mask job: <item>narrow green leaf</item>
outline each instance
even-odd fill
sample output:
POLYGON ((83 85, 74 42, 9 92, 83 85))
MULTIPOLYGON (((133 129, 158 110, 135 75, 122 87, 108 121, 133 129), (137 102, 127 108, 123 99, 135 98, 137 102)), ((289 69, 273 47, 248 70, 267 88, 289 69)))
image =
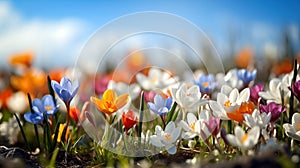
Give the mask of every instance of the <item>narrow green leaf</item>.
POLYGON ((139 114, 140 112, 138 127, 138 137, 141 137, 142 127, 143 122, 141 121, 143 121, 144 109, 144 92, 142 91, 140 102, 140 107, 139 114))
POLYGON ((177 106, 177 104, 178 103, 174 102, 172 107, 170 111, 167 115, 166 124, 167 124, 172 120, 175 110, 177 106))

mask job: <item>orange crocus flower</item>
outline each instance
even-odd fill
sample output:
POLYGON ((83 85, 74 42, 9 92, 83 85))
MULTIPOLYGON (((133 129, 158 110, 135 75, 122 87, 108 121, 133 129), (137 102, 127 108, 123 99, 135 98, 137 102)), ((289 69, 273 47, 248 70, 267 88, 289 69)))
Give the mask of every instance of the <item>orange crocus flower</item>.
POLYGON ((28 69, 25 73, 20 76, 11 76, 10 80, 11 84, 13 87, 14 88, 21 91, 25 93, 29 93, 33 96, 38 96, 35 94, 40 93, 46 93, 47 89, 46 77, 45 72, 34 69, 28 69))
POLYGON ((33 54, 30 52, 26 52, 24 53, 13 55, 9 58, 9 63, 13 66, 22 65, 28 67, 30 67, 32 63, 33 58, 33 54))
POLYGON ((244 119, 244 114, 252 114, 255 108, 254 103, 252 102, 244 102, 233 112, 227 112, 227 116, 231 119, 238 122, 243 123, 244 119))
POLYGON ((7 103, 8 99, 12 96, 13 92, 14 91, 10 88, 7 88, 3 89, 0 93, 0 101, 2 104, 2 108, 7 108, 7 103))
POLYGON ((92 103, 96 106, 98 110, 107 114, 110 115, 115 112, 119 109, 125 105, 126 105, 129 100, 129 94, 125 94, 118 96, 117 96, 116 92, 110 89, 109 89, 105 91, 101 100, 95 97, 91 97, 90 99, 92 103))

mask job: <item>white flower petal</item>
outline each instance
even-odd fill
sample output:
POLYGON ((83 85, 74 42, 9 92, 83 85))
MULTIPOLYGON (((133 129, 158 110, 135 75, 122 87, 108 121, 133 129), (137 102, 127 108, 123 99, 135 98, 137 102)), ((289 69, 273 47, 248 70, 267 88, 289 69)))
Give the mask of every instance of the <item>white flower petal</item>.
POLYGON ((154 146, 158 147, 162 147, 165 145, 161 143, 160 139, 157 135, 153 135, 151 136, 150 137, 150 141, 154 146))
POLYGON ((191 113, 188 113, 187 116, 187 123, 190 125, 196 122, 197 120, 197 116, 196 118, 195 114, 191 113))
POLYGON ((174 154, 177 152, 177 147, 174 145, 169 147, 168 146, 167 151, 168 153, 173 155, 174 154))

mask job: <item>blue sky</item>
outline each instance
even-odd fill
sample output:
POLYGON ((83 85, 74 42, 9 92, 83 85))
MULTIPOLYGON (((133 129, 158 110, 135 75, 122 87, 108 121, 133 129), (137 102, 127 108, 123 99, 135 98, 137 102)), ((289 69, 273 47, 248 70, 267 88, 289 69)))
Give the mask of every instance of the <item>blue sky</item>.
MULTIPOLYGON (((9 45, 13 44, 8 37, 8 33, 12 33, 14 38, 19 39, 23 39, 31 36, 43 39, 46 34, 57 30, 63 27, 68 34, 65 38, 70 38, 62 44, 66 46, 63 50, 59 45, 55 46, 49 54, 45 51, 39 50, 37 52, 43 60, 53 60, 53 57, 48 55, 60 55, 56 53, 66 53, 63 61, 52 63, 58 65, 69 64, 68 59, 74 57, 79 51, 68 51, 75 47, 80 48, 94 32, 108 22, 121 16, 137 12, 148 11, 155 11, 168 12, 185 18, 195 24, 205 32, 212 40, 220 52, 228 53, 228 45, 229 31, 234 32, 237 40, 237 49, 249 45, 258 50, 262 50, 261 46, 267 43, 277 46, 279 45, 282 37, 282 33, 288 26, 292 33, 299 32, 300 18, 300 12, 299 10, 300 2, 296 0, 278 1, 265 0, 265 1, 237 1, 232 0, 222 1, 197 0, 189 1, 160 0, 144 1, 139 0, 129 1, 118 1, 114 0, 106 1, 60 1, 56 0, 48 1, 35 1, 31 0, 21 1, 14 0, 12 1, 2 1, 2 7, 10 9, 4 16, 1 22, 1 11, 0 14, 0 24, 11 26, 0 26, 0 37, 6 40, 7 44, 1 47, 6 48, 6 52, 0 52, 0 56, 4 58, 6 54, 12 54, 12 50, 7 49, 9 45), (28 36, 21 35, 14 35, 20 32, 26 33, 29 28, 31 32, 28 36), (38 32, 44 35, 35 35, 34 32, 38 32), (48 31, 43 32, 46 26, 48 31), (7 21, 12 17, 12 21, 7 21)), ((50 34, 44 38, 49 41, 49 45, 58 41, 50 34)), ((35 49, 43 45, 41 44, 34 44, 30 45, 24 42, 27 47, 35 49)), ((37 62, 44 66, 45 62, 40 59, 37 62)), ((14 51, 21 51, 23 49, 21 45, 14 51)), ((299 36, 295 39, 299 41, 299 36)), ((33 39, 31 43, 36 43, 33 39)))

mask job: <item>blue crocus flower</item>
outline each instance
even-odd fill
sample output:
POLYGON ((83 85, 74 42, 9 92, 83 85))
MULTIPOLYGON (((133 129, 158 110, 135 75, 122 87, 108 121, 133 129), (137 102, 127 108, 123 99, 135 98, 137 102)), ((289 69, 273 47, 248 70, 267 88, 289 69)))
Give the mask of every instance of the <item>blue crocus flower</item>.
POLYGON ((215 83, 214 76, 212 74, 204 75, 206 74, 201 74, 198 79, 194 80, 194 83, 199 86, 201 92, 206 93, 208 93, 212 91, 215 87, 215 83))
POLYGON ((165 100, 163 98, 160 94, 157 94, 154 98, 154 103, 150 102, 147 103, 149 109, 155 113, 159 115, 163 115, 167 114, 170 110, 172 106, 173 100, 173 99, 169 97, 165 100))
POLYGON ((44 118, 44 114, 48 117, 56 113, 59 107, 59 105, 55 106, 55 104, 51 95, 47 94, 41 99, 43 100, 37 99, 37 98, 32 101, 32 108, 33 112, 28 112, 24 114, 24 119, 29 122, 35 124, 37 124, 43 122, 44 118))
POLYGON ((236 70, 236 74, 238 78, 238 79, 243 80, 241 81, 245 84, 248 84, 256 78, 257 71, 255 68, 252 72, 246 69, 239 69, 241 70, 236 70))
POLYGON ((57 82, 53 80, 52 79, 51 84, 53 89, 57 94, 63 101, 67 106, 71 101, 78 91, 79 87, 79 83, 76 79, 72 85, 72 81, 71 83, 70 79, 64 77, 64 78, 61 79, 60 83, 57 82))

